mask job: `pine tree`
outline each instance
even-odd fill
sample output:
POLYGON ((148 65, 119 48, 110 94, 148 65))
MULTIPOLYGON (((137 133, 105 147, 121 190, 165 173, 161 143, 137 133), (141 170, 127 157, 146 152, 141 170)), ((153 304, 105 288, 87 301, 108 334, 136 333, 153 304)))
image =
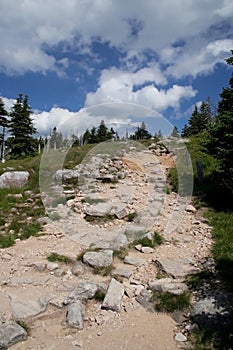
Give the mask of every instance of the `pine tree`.
POLYGON ((32 111, 30 106, 28 103, 28 96, 19 94, 15 104, 13 106, 10 115, 9 129, 11 133, 11 137, 9 139, 10 153, 12 157, 17 158, 34 155, 37 149, 36 140, 31 136, 37 132, 34 126, 33 127, 33 122, 31 117, 32 111))
POLYGON ((0 126, 1 130, 0 137, 1 157, 1 159, 2 161, 4 157, 5 139, 5 135, 6 129, 8 126, 8 118, 7 120, 8 113, 5 109, 5 106, 3 101, 1 97, 0 100, 0 126))
MULTIPOLYGON (((221 169, 221 179, 229 190, 230 189, 233 194, 233 74, 229 81, 230 87, 227 88, 223 88, 221 95, 220 93, 221 100, 219 101, 217 114, 210 130, 210 138, 209 149, 212 154, 219 160, 221 169)), ((231 57, 225 61, 229 64, 233 65, 233 56, 231 57)), ((233 49, 232 51, 232 56, 233 54, 233 49)))
POLYGON ((182 136, 187 137, 194 136, 192 135, 197 135, 202 132, 206 130, 207 130, 210 125, 212 117, 211 107, 210 103, 210 99, 208 97, 208 100, 201 103, 200 110, 198 110, 198 108, 195 104, 194 110, 191 117, 188 122, 188 127, 186 124, 182 132, 182 136))
POLYGON ((138 140, 149 139, 151 138, 151 134, 148 132, 145 122, 142 122, 140 126, 141 127, 138 127, 135 133, 135 139, 138 140))
POLYGON ((175 125, 171 134, 171 136, 175 138, 179 138, 179 134, 178 129, 175 125))

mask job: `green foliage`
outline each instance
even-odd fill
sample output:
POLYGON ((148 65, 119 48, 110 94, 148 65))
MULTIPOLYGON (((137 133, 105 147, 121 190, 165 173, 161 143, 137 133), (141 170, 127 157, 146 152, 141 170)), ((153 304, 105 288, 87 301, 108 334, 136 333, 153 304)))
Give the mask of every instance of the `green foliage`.
POLYGON ((94 267, 93 269, 93 273, 96 274, 103 276, 107 276, 110 275, 110 274, 114 268, 114 266, 112 265, 108 265, 110 266, 100 267, 94 267))
POLYGON ((188 292, 183 292, 183 293, 179 295, 175 295, 168 292, 160 293, 162 292, 153 292, 152 298, 151 299, 154 303, 155 310, 160 311, 166 312, 183 311, 189 308, 190 306, 190 293, 188 292))
POLYGON ((9 130, 12 136, 8 140, 10 151, 10 153, 13 158, 17 158, 35 155, 37 145, 36 141, 32 136, 36 131, 33 125, 33 122, 31 116, 32 112, 31 108, 28 103, 28 95, 23 98, 23 94, 19 94, 15 104, 13 106, 10 115, 9 130))
POLYGON ((123 248, 117 249, 119 250, 114 250, 113 252, 113 256, 121 260, 125 260, 124 259, 127 255, 128 254, 128 250, 127 249, 122 247, 123 248))
POLYGON ((204 270, 200 272, 193 275, 189 277, 188 278, 186 282, 189 287, 194 290, 198 289, 199 288, 203 285, 203 282, 210 280, 214 275, 212 271, 208 270, 204 270))
POLYGON ((110 131, 103 120, 102 120, 98 128, 94 127, 93 126, 90 132, 87 128, 83 136, 83 143, 86 144, 94 144, 110 140, 115 137, 116 132, 111 127, 110 131))
POLYGON ((211 123, 212 117, 210 99, 201 103, 200 109, 199 111, 197 106, 195 106, 195 107, 191 117, 190 118, 188 122, 188 127, 186 124, 182 132, 182 136, 185 137, 190 137, 190 136, 199 134, 199 133, 208 129, 211 123))
POLYGON ((64 255, 58 254, 53 252, 47 257, 48 261, 53 262, 59 262, 63 263, 68 264, 72 263, 73 261, 72 259, 64 255))
POLYGON ((94 297, 95 300, 101 302, 104 300, 106 293, 102 290, 98 289, 95 294, 94 297))
POLYGON ((221 212, 211 211, 207 213, 207 216, 210 220, 210 225, 213 227, 212 236, 214 240, 214 243, 212 247, 212 252, 218 268, 220 275, 228 290, 233 291, 233 281, 232 277, 233 265, 233 239, 232 241, 233 233, 233 212, 221 212))
POLYGON ((140 244, 145 247, 149 247, 153 248, 159 245, 163 244, 164 240, 164 239, 159 233, 155 232, 154 232, 152 240, 147 237, 142 237, 135 240, 128 246, 133 247, 136 245, 140 244))
POLYGON ((139 215, 135 212, 131 212, 133 213, 128 213, 127 218, 128 221, 131 222, 139 215))
POLYGON ((59 213, 55 212, 54 212, 50 214, 49 217, 51 220, 56 221, 60 220, 61 217, 60 217, 59 213))
POLYGON ((145 123, 143 121, 140 126, 137 129, 134 134, 130 136, 131 139, 136 140, 141 140, 150 139, 152 136, 148 131, 145 123))
POLYGON ((14 245, 15 241, 15 235, 3 234, 1 234, 0 237, 0 248, 7 248, 13 245, 14 245))

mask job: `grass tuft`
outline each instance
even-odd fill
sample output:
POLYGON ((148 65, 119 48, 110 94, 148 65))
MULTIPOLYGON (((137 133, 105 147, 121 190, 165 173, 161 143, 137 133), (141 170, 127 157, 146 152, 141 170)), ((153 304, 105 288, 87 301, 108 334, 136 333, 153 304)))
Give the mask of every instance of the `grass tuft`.
POLYGON ((59 262, 63 263, 68 264, 72 263, 73 261, 72 259, 64 255, 61 255, 53 252, 47 257, 48 261, 53 262, 59 262))
POLYGON ((183 311, 189 308, 190 306, 190 294, 189 292, 185 292, 179 295, 175 295, 168 292, 161 293, 159 292, 153 292, 152 298, 151 299, 154 303, 155 310, 160 311, 166 312, 183 311))

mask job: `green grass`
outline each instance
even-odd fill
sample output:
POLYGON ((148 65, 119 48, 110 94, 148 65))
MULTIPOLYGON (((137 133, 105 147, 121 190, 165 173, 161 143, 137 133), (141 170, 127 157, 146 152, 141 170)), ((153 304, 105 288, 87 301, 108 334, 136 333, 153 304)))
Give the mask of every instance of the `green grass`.
POLYGON ((53 262, 59 262, 67 264, 71 264, 73 261, 72 259, 64 255, 58 254, 53 252, 47 257, 48 261, 53 262))
POLYGON ((128 213, 127 218, 128 221, 131 222, 139 215, 135 212, 131 212, 133 213, 128 213))
POLYGON ((206 214, 209 221, 210 219, 210 224, 213 228, 212 232, 212 236, 214 241, 212 248, 212 253, 216 263, 220 276, 226 287, 229 291, 233 292, 233 280, 232 276, 233 266, 233 212, 222 212, 210 211, 206 214))
POLYGON ((109 214, 99 217, 90 215, 86 215, 85 218, 86 221, 90 223, 96 224, 100 223, 99 224, 107 222, 115 219, 115 215, 109 214))
POLYGON ((102 290, 98 289, 95 294, 94 297, 95 300, 101 302, 104 300, 106 293, 102 290))
POLYGON ((7 248, 13 245, 14 245, 16 236, 15 235, 3 234, 4 235, 0 235, 0 248, 7 248))
POLYGON ((164 242, 164 238, 159 234, 160 233, 154 232, 152 239, 150 239, 147 237, 142 237, 135 240, 131 243, 130 243, 129 247, 132 248, 139 244, 140 244, 145 247, 145 246, 148 247, 154 248, 155 247, 162 244, 164 242))
POLYGON ((102 267, 94 267, 93 269, 93 273, 96 274, 103 276, 107 276, 110 275, 110 274, 114 268, 114 266, 112 265, 108 265, 110 266, 102 267))
POLYGON ((190 306, 190 294, 189 292, 185 292, 180 295, 175 295, 168 292, 160 293, 162 292, 153 292, 152 298, 151 299, 154 303, 155 310, 163 312, 171 312, 169 313, 176 311, 183 311, 189 308, 190 306))
POLYGON ((117 250, 115 250, 113 251, 113 255, 114 257, 119 259, 120 260, 124 260, 124 259, 128 253, 128 250, 125 248, 121 248, 117 250))
POLYGON ((191 276, 187 279, 186 283, 189 287, 191 289, 195 290, 202 286, 203 284, 203 282, 207 281, 214 277, 214 275, 212 271, 208 270, 204 270, 191 276))

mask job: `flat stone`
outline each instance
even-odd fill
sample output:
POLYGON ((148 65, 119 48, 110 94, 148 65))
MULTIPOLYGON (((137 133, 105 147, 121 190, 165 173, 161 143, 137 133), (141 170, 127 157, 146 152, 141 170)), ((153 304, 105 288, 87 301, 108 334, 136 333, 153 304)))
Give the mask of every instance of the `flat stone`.
POLYGON ((136 225, 130 224, 132 225, 127 225, 125 231, 125 235, 129 238, 127 239, 133 240, 137 237, 138 237, 139 234, 145 234, 147 230, 145 226, 138 225, 134 224, 136 225))
POLYGON ((80 300, 77 300, 77 301, 70 304, 68 306, 66 318, 66 321, 67 325, 73 328, 75 328, 79 330, 82 330, 84 326, 83 318, 84 314, 85 311, 84 306, 80 300))
POLYGON ((33 282, 33 280, 31 278, 27 277, 13 277, 11 280, 11 285, 14 286, 26 284, 32 284, 33 282))
POLYGON ((104 251, 93 252, 95 251, 86 252, 83 257, 83 262, 93 267, 106 267, 111 265, 113 260, 113 251, 111 250, 102 250, 104 251))
POLYGON ((160 279, 153 281, 149 282, 149 288, 154 291, 164 292, 168 292, 175 295, 179 295, 186 291, 187 291, 188 288, 186 284, 176 280, 168 278, 162 278, 164 279, 160 279))
POLYGON ((132 275, 132 271, 131 269, 123 268, 119 268, 115 269, 112 273, 112 276, 117 276, 124 277, 128 279, 132 275))
POLYGON ((12 321, 8 321, 0 325, 0 349, 7 349, 12 345, 25 340, 27 339, 27 334, 23 327, 22 327, 18 324, 12 321))
POLYGON ((14 319, 21 319, 33 316, 35 316, 45 311, 48 303, 51 298, 52 297, 50 297, 46 295, 41 297, 37 300, 18 300, 13 295, 11 302, 12 311, 14 319))
POLYGON ((53 271, 57 269, 59 266, 59 264, 58 263, 50 262, 51 263, 47 263, 47 268, 49 271, 53 271))
POLYGON ((130 256, 126 256, 124 260, 124 263, 129 264, 135 266, 142 266, 145 262, 145 260, 143 259, 131 257, 130 256))
POLYGON ((187 337, 183 334, 179 332, 179 334, 178 332, 175 336, 175 340, 179 342, 186 342, 187 341, 187 337))
POLYGON ((125 234, 119 234, 113 242, 112 244, 111 242, 111 249, 116 250, 118 250, 124 247, 127 247, 129 243, 127 238, 125 234))
POLYGON ((86 208, 86 214, 92 216, 102 217, 111 213, 112 207, 112 205, 108 203, 99 203, 91 205, 86 208))
POLYGON ((160 269, 177 279, 182 278, 180 279, 187 277, 185 276, 191 275, 200 271, 199 269, 193 266, 192 265, 187 259, 179 258, 170 259, 166 258, 160 258, 155 261, 155 262, 160 269))
POLYGON ((122 298, 124 294, 124 286, 119 282, 113 278, 112 278, 110 283, 108 287, 108 289, 103 302, 102 307, 104 309, 120 312, 121 308, 121 304, 122 298))
POLYGON ((149 254, 154 253, 154 249, 150 247, 145 246, 141 248, 141 252, 147 254, 149 254))
POLYGON ((75 301, 85 299, 89 299, 93 298, 95 294, 98 289, 98 285, 92 282, 87 282, 83 281, 85 282, 80 282, 71 293, 65 301, 65 302, 63 303, 68 304, 75 301))

